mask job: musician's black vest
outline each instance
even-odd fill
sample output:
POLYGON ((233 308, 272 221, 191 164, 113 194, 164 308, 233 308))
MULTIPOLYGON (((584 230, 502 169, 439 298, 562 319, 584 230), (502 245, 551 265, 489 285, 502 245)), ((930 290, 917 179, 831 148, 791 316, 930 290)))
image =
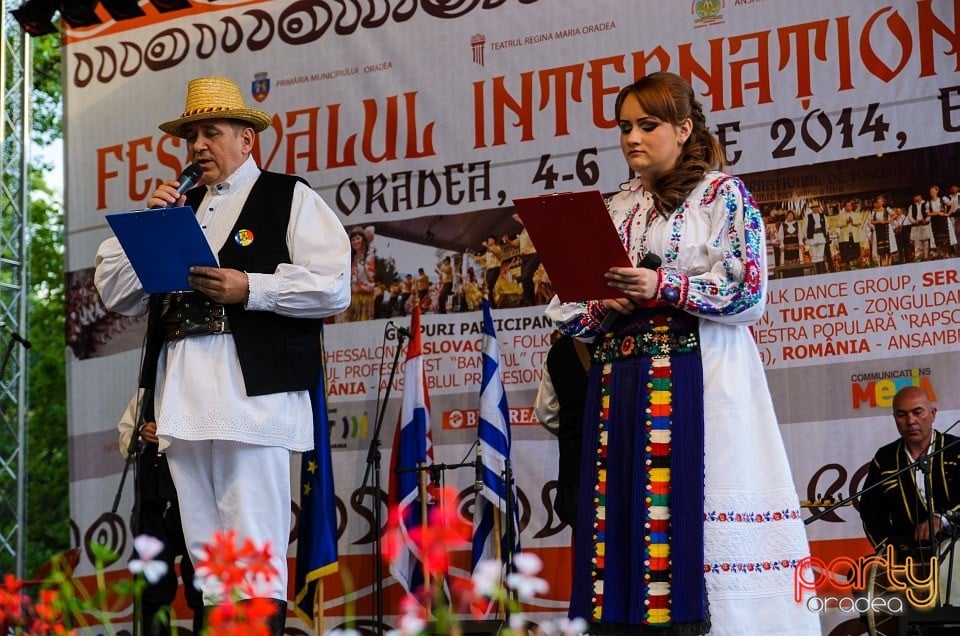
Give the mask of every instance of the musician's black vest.
MULTIPOLYGON (((247 395, 251 396, 290 391, 311 390, 316 386, 322 369, 321 344, 322 320, 282 316, 273 312, 245 310, 242 304, 225 305, 236 346, 247 395)), ((273 274, 278 264, 290 262, 286 239, 294 188, 299 178, 282 174, 263 171, 254 185, 230 235, 218 254, 221 267, 251 272, 273 274), (253 239, 245 248, 237 239, 239 230, 246 230, 253 239)), ((158 318, 162 295, 152 295, 147 341, 140 381, 140 387, 154 389, 158 358, 163 345, 163 334, 158 318)), ((187 193, 187 203, 196 211, 207 189, 200 186, 187 193)))

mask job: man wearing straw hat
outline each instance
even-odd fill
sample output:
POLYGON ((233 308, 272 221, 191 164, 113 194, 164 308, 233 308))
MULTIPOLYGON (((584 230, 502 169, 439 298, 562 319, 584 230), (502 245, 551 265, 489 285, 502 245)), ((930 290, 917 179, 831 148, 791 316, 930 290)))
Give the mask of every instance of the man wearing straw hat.
MULTIPOLYGON (((148 201, 148 206, 191 205, 221 267, 193 267, 188 281, 193 291, 147 295, 115 238, 103 241, 97 253, 95 281, 106 307, 126 315, 150 314, 140 385, 153 391, 158 435, 178 491, 185 538, 191 555, 196 561, 215 532, 235 531, 238 539, 270 544, 279 578, 266 587, 261 584, 256 595, 273 599, 279 611, 271 623, 272 634, 282 635, 286 613, 287 572, 286 556, 290 531, 290 453, 313 449, 312 418, 309 391, 318 383, 322 364, 320 341, 322 318, 342 312, 350 303, 350 243, 338 217, 306 183, 296 177, 259 170, 251 154, 258 133, 271 125, 270 115, 247 107, 236 83, 218 76, 190 80, 183 115, 160 125, 160 129, 186 141, 189 160, 203 169, 199 186, 179 196, 175 179, 159 185, 148 201)), ((205 605, 218 603, 217 590, 208 580, 202 583, 205 605)))

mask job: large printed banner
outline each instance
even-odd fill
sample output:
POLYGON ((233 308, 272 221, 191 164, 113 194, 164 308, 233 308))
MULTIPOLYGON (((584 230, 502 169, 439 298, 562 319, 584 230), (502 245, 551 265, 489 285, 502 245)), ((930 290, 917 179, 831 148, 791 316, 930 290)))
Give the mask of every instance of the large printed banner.
MULTIPOLYGON (((423 313, 423 361, 432 406, 436 478, 461 489, 465 516, 472 505, 474 451, 481 376, 480 297, 491 298, 511 418, 523 548, 544 556, 551 592, 528 608, 535 618, 561 615, 569 594, 570 532, 551 508, 557 477, 557 441, 534 418, 532 407, 552 329, 542 310, 553 294, 548 272, 520 250, 513 198, 587 188, 613 193, 629 175, 620 151, 612 101, 619 88, 649 71, 673 70, 691 81, 730 164, 755 195, 767 225, 770 282, 766 313, 753 331, 768 374, 805 518, 823 510, 825 500, 857 492, 875 449, 897 436, 889 405, 899 386, 922 385, 935 397, 941 431, 959 418, 960 272, 958 261, 960 166, 960 0, 870 2, 743 0, 670 2, 607 0, 296 0, 194 0, 180 4, 140 2, 141 15, 117 21, 99 4, 100 25, 70 30, 64 51, 68 234, 68 324, 72 517, 77 545, 96 538, 129 555, 130 480, 123 491, 115 425, 136 384, 145 321, 106 313, 91 283, 95 248, 109 233, 103 214, 142 207, 158 182, 176 177, 186 163, 186 144, 156 128, 181 112, 189 78, 224 74, 242 86, 247 102, 274 117, 255 149, 260 167, 304 177, 366 246, 355 269, 358 303, 326 325, 326 366, 338 513, 340 568, 350 573, 350 584, 330 576, 322 600, 327 627, 374 612, 374 500, 387 484, 372 481, 370 444, 382 441, 385 472, 402 389, 396 327, 406 327, 415 303, 423 313), (908 219, 913 198, 930 201, 929 236, 908 219), (808 219, 815 208, 824 213, 822 228, 808 219)), ((869 553, 854 505, 840 507, 807 526, 813 553, 824 560, 869 553)), ((825 633, 852 634, 862 629, 858 612, 842 605, 821 611, 825 633)), ((387 622, 399 612, 399 585, 387 578, 387 622)), ((578 259, 576 218, 557 221, 569 230, 569 259, 578 259)), ((469 556, 459 554, 455 566, 466 572, 469 556)))

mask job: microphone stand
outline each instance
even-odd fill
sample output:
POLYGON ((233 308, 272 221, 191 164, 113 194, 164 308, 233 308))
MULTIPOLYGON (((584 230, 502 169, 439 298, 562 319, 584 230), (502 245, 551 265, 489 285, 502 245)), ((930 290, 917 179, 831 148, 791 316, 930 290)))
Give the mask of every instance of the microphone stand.
MULTIPOLYGON (((115 515, 118 510, 126 479, 132 465, 133 468, 133 504, 131 516, 131 534, 135 537, 141 533, 142 523, 140 485, 140 469, 143 446, 141 442, 142 430, 146 423, 145 408, 148 401, 152 403, 152 391, 138 388, 137 403, 135 422, 127 448, 124 466, 121 477, 111 510, 115 515)), ((134 636, 141 636, 142 628, 142 609, 140 595, 134 595, 134 609, 133 632, 134 636)), ((151 418, 154 409, 150 408, 151 418)))
POLYGON ((384 610, 383 601, 382 536, 383 527, 382 518, 381 467, 380 436, 386 409, 403 345, 403 340, 406 335, 405 330, 396 329, 397 343, 386 389, 381 407, 377 417, 366 459, 366 468, 359 495, 359 503, 363 502, 366 494, 367 484, 372 470, 374 478, 374 490, 375 498, 373 508, 375 529, 373 546, 374 552, 374 572, 375 606, 377 622, 376 633, 382 635, 384 610))
MULTIPOLYGON (((504 562, 507 572, 511 573, 515 572, 515 564, 514 560, 516 543, 515 538, 516 534, 514 508, 515 504, 514 498, 513 475, 511 462, 509 457, 506 457, 504 467, 504 480, 506 487, 506 496, 505 500, 506 510, 506 525, 505 529, 506 549, 504 556, 504 562)), ((505 620, 509 625, 510 615, 510 608, 508 605, 505 610, 505 620)), ((519 600, 515 590, 512 594, 514 601, 519 600)))
POLYGON ((118 509, 126 478, 132 464, 134 477, 134 495, 133 520, 136 527, 132 529, 135 537, 140 523, 139 514, 139 490, 137 486, 139 479, 139 461, 142 449, 140 443, 142 429, 146 422, 143 413, 143 400, 152 399, 149 390, 144 389, 143 393, 138 402, 136 422, 131 435, 127 449, 124 467, 111 510, 115 514, 118 509))
POLYGON ((505 536, 508 545, 505 557, 505 561, 508 571, 512 572, 515 570, 514 565, 514 555, 516 543, 515 539, 516 533, 515 520, 513 512, 515 504, 513 488, 514 482, 511 462, 508 456, 505 460, 504 480, 506 487, 506 497, 505 502, 508 513, 505 531, 505 536))
MULTIPOLYGON (((917 459, 917 468, 923 473, 924 485, 924 497, 927 510, 927 519, 929 540, 931 544, 932 554, 937 555, 939 560, 939 542, 936 535, 934 519, 935 515, 933 510, 932 493, 933 486, 932 477, 932 468, 929 453, 925 453, 923 457, 917 459)), ((939 605, 939 597, 936 604, 939 605)))
MULTIPOLYGON (((408 473, 428 473, 430 479, 434 486, 440 486, 443 480, 443 473, 445 470, 475 466, 475 462, 460 462, 462 463, 448 464, 444 463, 420 464, 411 467, 394 469, 397 474, 408 473)), ((428 617, 431 616, 436 617, 437 613, 433 611, 432 600, 427 596, 426 608, 428 617)), ((441 579, 441 587, 444 591, 445 596, 449 597, 449 589, 444 575, 441 579)), ((427 522, 427 514, 425 513, 423 519, 423 523, 427 522)), ((426 501, 422 502, 424 510, 426 509, 426 501)), ((424 580, 429 581, 426 575, 424 580)), ((432 632, 428 628, 428 634, 432 632)))
POLYGON ((444 463, 425 464, 407 468, 400 468, 396 469, 395 473, 420 472, 426 472, 430 474, 431 482, 436 485, 441 484, 443 471, 460 468, 469 467, 474 467, 475 462, 463 462, 461 463, 450 464, 444 463))

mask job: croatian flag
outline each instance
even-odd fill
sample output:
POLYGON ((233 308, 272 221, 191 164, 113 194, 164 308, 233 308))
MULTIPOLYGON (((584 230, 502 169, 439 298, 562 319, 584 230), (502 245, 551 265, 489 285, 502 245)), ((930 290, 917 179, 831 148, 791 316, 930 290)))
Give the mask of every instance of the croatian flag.
POLYGON ((420 328, 420 307, 415 306, 411 315, 410 331, 412 336, 407 346, 401 411, 394 438, 391 459, 389 499, 391 507, 397 506, 400 518, 400 527, 403 543, 399 557, 392 562, 390 568, 391 573, 408 593, 416 590, 424 584, 421 552, 410 538, 409 530, 424 524, 421 502, 426 495, 420 488, 421 471, 416 469, 421 466, 433 464, 432 441, 428 397, 424 372, 420 328))
POLYGON ((511 436, 508 406, 502 381, 500 353, 488 300, 482 302, 483 317, 482 332, 483 336, 482 371, 478 432, 478 456, 480 467, 482 488, 474 507, 474 533, 472 549, 471 570, 475 570, 480 560, 497 559, 506 564, 510 563, 512 555, 520 549, 519 536, 519 518, 515 488, 506 481, 511 449, 511 436), (500 517, 498 537, 493 520, 498 513, 500 517))

